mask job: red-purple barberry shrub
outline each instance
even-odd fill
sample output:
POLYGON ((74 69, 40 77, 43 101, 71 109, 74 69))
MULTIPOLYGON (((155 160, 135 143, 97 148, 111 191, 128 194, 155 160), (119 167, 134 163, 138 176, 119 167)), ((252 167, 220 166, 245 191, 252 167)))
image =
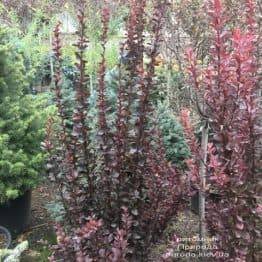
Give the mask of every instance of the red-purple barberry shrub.
POLYGON ((98 73, 97 98, 97 142, 98 148, 92 148, 90 141, 90 131, 88 127, 89 94, 88 79, 85 68, 86 63, 84 54, 89 42, 85 35, 85 24, 84 3, 80 1, 78 41, 76 45, 78 50, 76 54, 78 61, 76 65, 79 73, 75 86, 75 109, 72 117, 73 131, 68 130, 65 125, 65 106, 63 102, 61 90, 61 43, 58 25, 55 30, 54 49, 56 60, 55 89, 56 99, 60 122, 60 131, 54 144, 50 139, 52 130, 48 127, 47 138, 44 144, 50 155, 50 160, 48 164, 49 173, 58 187, 65 212, 65 219, 63 224, 57 226, 58 242, 52 260, 64 258, 68 261, 87 261, 91 259, 102 261, 124 261, 128 259, 145 260, 148 248, 162 233, 170 219, 177 213, 181 200, 183 188, 180 178, 175 169, 165 158, 165 153, 160 133, 155 125, 150 125, 154 120, 153 107, 151 101, 151 94, 155 88, 155 67, 161 41, 161 31, 168 2, 164 0, 153 1, 153 12, 150 18, 146 13, 148 1, 144 0, 129 0, 129 6, 130 12, 127 20, 126 33, 126 39, 120 49, 120 58, 118 68, 118 89, 117 102, 115 106, 110 105, 107 95, 107 85, 105 78, 107 69, 105 56, 110 14, 106 5, 101 11, 102 21, 101 44, 102 48, 101 61, 98 73), (109 122, 107 113, 116 107, 114 123, 109 122), (145 39, 145 27, 150 35, 149 39, 145 39))
MULTIPOLYGON (((213 44, 210 50, 210 62, 199 71, 195 54, 192 50, 188 50, 189 70, 196 93, 200 97, 203 93, 203 110, 209 123, 212 134, 212 143, 209 143, 207 168, 208 180, 206 192, 214 191, 221 197, 220 201, 213 202, 208 199, 206 217, 207 226, 211 234, 218 238, 218 250, 228 254, 227 258, 216 257, 222 261, 255 261, 255 251, 256 241, 259 237, 258 224, 257 226, 259 207, 257 200, 258 194, 258 172, 256 163, 256 140, 259 140, 258 117, 259 106, 258 101, 258 83, 256 59, 256 28, 255 21, 250 15, 255 13, 253 1, 247 1, 247 11, 242 13, 247 16, 247 29, 234 28, 231 32, 226 25, 227 18, 220 0, 209 0, 208 5, 208 11, 210 18, 210 24, 213 31, 213 44)), ((199 177, 199 167, 201 160, 200 146, 193 137, 193 130, 189 122, 188 112, 182 111, 182 120, 192 153, 192 159, 188 161, 189 173, 193 182, 197 184, 199 177)))

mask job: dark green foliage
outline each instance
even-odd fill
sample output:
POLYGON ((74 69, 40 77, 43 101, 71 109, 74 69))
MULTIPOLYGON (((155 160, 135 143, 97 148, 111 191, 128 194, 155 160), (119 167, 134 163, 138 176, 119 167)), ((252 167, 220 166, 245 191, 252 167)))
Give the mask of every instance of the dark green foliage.
MULTIPOLYGON (((31 67, 31 85, 36 86, 41 86, 39 87, 51 85, 50 84, 51 82, 51 72, 50 63, 51 55, 47 53, 47 54, 40 56, 42 54, 39 54, 40 60, 36 65, 32 64, 29 65, 29 70, 31 67)), ((28 57, 27 58, 28 63, 32 63, 32 59, 28 57)))
POLYGON ((0 202, 4 202, 10 198, 15 198, 21 194, 26 190, 32 188, 36 183, 38 179, 38 174, 42 165, 43 155, 40 150, 40 142, 43 137, 43 121, 45 113, 43 113, 43 100, 26 94, 28 90, 28 86, 22 58, 8 42, 9 36, 5 29, 0 28, 0 202))
POLYGON ((179 168, 184 168, 185 166, 184 160, 190 156, 189 149, 186 143, 183 135, 183 131, 182 127, 177 120, 174 114, 170 109, 166 103, 159 103, 157 110, 158 116, 158 120, 159 126, 162 132, 163 141, 166 151, 166 155, 167 159, 173 163, 179 168))

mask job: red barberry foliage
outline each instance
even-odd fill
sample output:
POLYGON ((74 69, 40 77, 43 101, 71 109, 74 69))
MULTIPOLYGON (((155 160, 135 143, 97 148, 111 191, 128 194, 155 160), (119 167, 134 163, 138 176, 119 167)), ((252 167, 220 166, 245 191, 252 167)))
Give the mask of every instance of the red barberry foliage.
POLYGON ((75 85, 75 109, 72 117, 73 127, 72 133, 64 127, 65 115, 60 112, 64 107, 61 98, 61 71, 59 65, 61 58, 61 47, 58 26, 55 31, 54 49, 58 64, 56 74, 59 81, 55 81, 56 101, 60 119, 60 140, 53 144, 47 138, 45 145, 50 155, 49 166, 49 172, 60 189, 61 199, 64 205, 66 214, 63 224, 57 227, 58 243, 54 253, 53 259, 59 259, 64 258, 68 261, 86 261, 90 259, 106 261, 125 261, 129 259, 145 259, 151 243, 157 240, 164 230, 168 222, 177 212, 184 194, 183 183, 175 169, 165 158, 165 152, 162 142, 160 133, 155 124, 150 124, 154 116, 151 95, 155 88, 155 67, 161 41, 161 31, 167 4, 165 0, 153 1, 153 13, 151 19, 146 19, 146 6, 149 1, 129 0, 130 13, 127 20, 126 39, 120 49, 118 98, 116 108, 116 116, 112 124, 108 119, 108 112, 112 109, 108 102, 105 77, 107 69, 105 56, 110 14, 106 4, 101 11, 102 23, 101 44, 102 48, 101 61, 98 73, 97 124, 97 140, 98 148, 92 148, 89 140, 88 115, 89 106, 88 101, 89 96, 85 66, 84 53, 88 43, 85 34, 85 22, 84 7, 80 5, 78 40, 77 45, 77 58, 78 80, 75 85), (147 44, 144 36, 146 25, 150 33, 150 40, 151 44, 147 44))
MULTIPOLYGON (((257 201, 258 193, 258 170, 256 164, 256 140, 259 139, 258 118, 259 105, 257 101, 258 95, 257 90, 258 82, 255 52, 256 48, 256 29, 254 17, 255 7, 252 1, 247 1, 246 13, 248 28, 243 30, 236 28, 231 32, 226 26, 227 18, 221 0, 209 0, 208 5, 208 11, 210 18, 210 24, 213 31, 213 44, 210 50, 210 61, 206 67, 199 70, 194 52, 190 49, 187 54, 189 62, 189 70, 194 87, 199 96, 203 93, 204 112, 208 119, 212 134, 212 142, 208 147, 208 157, 207 170, 209 175, 207 191, 211 190, 221 196, 221 200, 216 202, 208 201, 206 217, 208 227, 211 233, 219 238, 219 250, 229 254, 229 258, 217 258, 223 261, 255 261, 255 243, 259 237, 258 224, 258 205, 257 201)), ((193 178, 198 174, 200 152, 195 144, 192 129, 188 121, 188 116, 186 112, 182 112, 182 118, 192 152, 192 159, 189 163, 189 168, 193 178)))

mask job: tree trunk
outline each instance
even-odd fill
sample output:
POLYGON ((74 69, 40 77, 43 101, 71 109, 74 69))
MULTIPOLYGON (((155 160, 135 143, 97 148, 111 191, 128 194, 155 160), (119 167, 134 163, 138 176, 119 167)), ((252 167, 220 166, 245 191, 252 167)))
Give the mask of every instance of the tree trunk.
POLYGON ((202 132, 201 145, 201 154, 200 173, 200 180, 199 201, 199 229, 200 245, 203 247, 205 241, 206 235, 205 214, 205 197, 206 177, 206 169, 207 155, 208 135, 208 125, 207 121, 205 121, 202 132))

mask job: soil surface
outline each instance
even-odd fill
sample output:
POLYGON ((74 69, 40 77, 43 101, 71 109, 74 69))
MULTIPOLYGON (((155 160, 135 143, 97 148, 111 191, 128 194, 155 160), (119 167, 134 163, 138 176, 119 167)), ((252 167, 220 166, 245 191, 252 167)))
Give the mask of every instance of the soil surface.
POLYGON ((32 211, 31 224, 29 228, 21 235, 14 241, 14 245, 22 241, 27 240, 29 241, 29 249, 24 253, 22 257, 21 262, 47 262, 48 258, 51 254, 51 245, 55 243, 56 239, 51 222, 50 217, 46 208, 46 205, 54 199, 54 194, 52 188, 49 184, 45 184, 40 186, 32 192, 32 211))

